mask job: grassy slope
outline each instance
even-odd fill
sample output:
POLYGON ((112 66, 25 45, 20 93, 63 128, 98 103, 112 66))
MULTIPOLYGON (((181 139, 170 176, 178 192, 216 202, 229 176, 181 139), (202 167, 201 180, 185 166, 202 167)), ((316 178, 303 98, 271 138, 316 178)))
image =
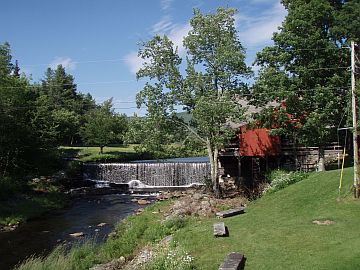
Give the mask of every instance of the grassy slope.
POLYGON ((214 219, 200 221, 178 232, 175 238, 197 258, 197 265, 199 269, 218 269, 218 265, 222 262, 227 253, 234 251, 240 251, 244 253, 247 259, 246 270, 255 269, 360 269, 360 200, 353 200, 351 192, 352 170, 346 169, 344 177, 346 181, 342 197, 338 197, 338 186, 340 170, 313 174, 307 179, 275 193, 263 197, 248 207, 246 214, 225 219, 225 225, 229 228, 230 238, 213 238, 212 233, 212 223, 220 221, 214 219), (311 221, 329 219, 337 222, 332 225, 315 225, 311 221))

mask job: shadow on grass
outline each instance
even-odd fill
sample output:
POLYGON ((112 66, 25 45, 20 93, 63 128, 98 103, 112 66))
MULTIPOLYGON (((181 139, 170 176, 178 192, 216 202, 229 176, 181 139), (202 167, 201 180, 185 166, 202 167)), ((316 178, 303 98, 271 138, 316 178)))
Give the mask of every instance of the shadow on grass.
POLYGON ((69 148, 60 148, 59 150, 62 157, 65 158, 75 158, 79 156, 81 149, 69 148))
POLYGON ((103 154, 90 155, 86 155, 82 156, 81 161, 86 162, 128 162, 132 161, 139 160, 151 159, 153 157, 151 155, 147 154, 132 152, 126 152, 110 151, 103 154))

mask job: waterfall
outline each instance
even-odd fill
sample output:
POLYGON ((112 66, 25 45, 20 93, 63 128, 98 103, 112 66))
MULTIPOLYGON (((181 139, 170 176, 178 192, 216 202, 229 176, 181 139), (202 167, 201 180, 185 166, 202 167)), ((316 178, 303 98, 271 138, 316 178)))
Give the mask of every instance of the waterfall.
POLYGON ((143 184, 151 186, 177 186, 188 185, 194 183, 205 183, 205 179, 210 178, 210 164, 207 162, 163 162, 155 163, 146 162, 142 163, 106 163, 100 164, 92 163, 84 164, 84 177, 85 179, 106 181, 114 183, 127 183, 133 180, 140 180, 143 184))

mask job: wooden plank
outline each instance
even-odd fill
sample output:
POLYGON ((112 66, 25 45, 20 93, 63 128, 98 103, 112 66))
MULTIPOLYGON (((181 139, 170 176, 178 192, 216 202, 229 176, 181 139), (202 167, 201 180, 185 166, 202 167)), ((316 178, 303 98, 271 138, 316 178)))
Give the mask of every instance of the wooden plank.
POLYGON ((227 236, 226 228, 224 223, 222 222, 220 223, 213 224, 213 232, 214 236, 227 236))
POLYGON ((245 207, 241 207, 237 208, 224 211, 218 212, 217 211, 216 216, 220 218, 224 218, 232 216, 237 215, 244 213, 245 207))
POLYGON ((219 268, 219 270, 239 270, 244 269, 245 263, 245 257, 241 253, 233 252, 229 254, 228 255, 224 261, 219 268))

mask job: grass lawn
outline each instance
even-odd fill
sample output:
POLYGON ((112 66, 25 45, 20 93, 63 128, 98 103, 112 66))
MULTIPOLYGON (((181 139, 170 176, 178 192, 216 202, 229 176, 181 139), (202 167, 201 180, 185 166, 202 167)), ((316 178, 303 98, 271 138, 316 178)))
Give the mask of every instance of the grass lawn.
POLYGON ((114 146, 104 147, 103 154, 99 154, 101 148, 97 147, 89 147, 83 146, 79 147, 73 146, 64 146, 60 148, 63 152, 64 156, 74 157, 78 157, 80 160, 85 162, 90 161, 96 161, 100 160, 105 161, 110 161, 117 160, 121 161, 134 160, 142 157, 134 151, 134 145, 129 145, 127 146, 114 146))
POLYGON ((360 200, 352 198, 351 186, 353 177, 351 169, 346 169, 344 174, 345 184, 341 196, 338 195, 339 176, 340 170, 318 173, 314 173, 308 178, 302 181, 277 192, 263 197, 249 206, 245 214, 229 218, 223 220, 229 231, 229 238, 213 238, 212 233, 212 224, 220 221, 215 219, 201 220, 181 230, 176 234, 176 238, 196 259, 197 269, 217 269, 227 253, 234 251, 243 252, 247 259, 245 269, 360 269, 360 200), (315 220, 331 220, 335 223, 331 225, 317 225, 312 222, 315 220))

